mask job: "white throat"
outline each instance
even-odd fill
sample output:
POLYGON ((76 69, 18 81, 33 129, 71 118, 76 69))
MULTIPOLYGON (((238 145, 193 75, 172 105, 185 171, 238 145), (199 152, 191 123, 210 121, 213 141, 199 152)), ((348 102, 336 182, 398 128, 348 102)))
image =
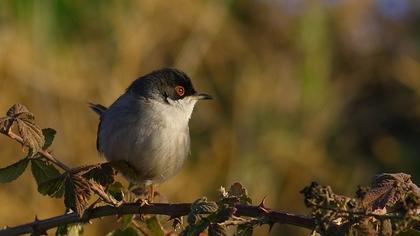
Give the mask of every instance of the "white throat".
POLYGON ((167 103, 167 106, 171 108, 167 111, 171 114, 167 114, 169 118, 170 116, 175 123, 175 120, 183 121, 181 120, 188 122, 191 117, 194 107, 198 100, 196 98, 190 97, 184 97, 183 99, 175 100, 173 100, 169 98, 167 98, 169 105, 167 103))

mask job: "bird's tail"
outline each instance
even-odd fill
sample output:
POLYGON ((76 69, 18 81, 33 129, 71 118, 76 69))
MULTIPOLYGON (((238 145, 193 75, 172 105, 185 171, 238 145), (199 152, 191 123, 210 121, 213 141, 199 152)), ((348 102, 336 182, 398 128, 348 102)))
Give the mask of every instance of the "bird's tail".
POLYGON ((100 104, 89 103, 89 107, 92 108, 90 109, 100 116, 107 110, 107 109, 108 108, 100 104))

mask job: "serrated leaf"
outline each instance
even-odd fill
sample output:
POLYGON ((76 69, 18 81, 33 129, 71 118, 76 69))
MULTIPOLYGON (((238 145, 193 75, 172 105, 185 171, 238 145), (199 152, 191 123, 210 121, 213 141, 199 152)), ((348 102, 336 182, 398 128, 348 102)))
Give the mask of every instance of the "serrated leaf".
POLYGON ((7 116, 11 118, 16 122, 20 136, 22 137, 24 144, 30 148, 30 153, 34 154, 39 150, 41 150, 44 145, 44 137, 40 128, 36 124, 34 115, 24 106, 20 104, 16 104, 10 108, 7 113, 7 116))
POLYGON ((410 185, 412 184, 412 182, 409 175, 402 173, 397 174, 382 174, 375 176, 375 177, 372 183, 369 191, 363 196, 362 201, 364 206, 374 210, 379 209, 392 205, 401 197, 397 190, 397 186, 410 185))
POLYGON ((27 166, 29 161, 29 158, 25 158, 13 164, 6 167, 0 169, 0 183, 5 183, 10 182, 14 180, 20 176, 23 173, 27 166))
POLYGON ((197 221, 201 219, 202 218, 198 215, 192 212, 191 211, 188 215, 187 220, 188 224, 192 225, 196 223, 197 221))
POLYGON ((76 175, 67 176, 65 183, 65 191, 64 198, 65 206, 70 209, 74 211, 80 216, 82 216, 85 209, 87 205, 88 201, 91 196, 91 192, 89 184, 86 180, 76 175))
POLYGON ((226 230, 225 228, 216 223, 214 223, 210 225, 208 231, 208 235, 211 236, 225 236, 227 235, 226 230))
POLYGON ((237 229, 237 233, 236 231, 235 236, 252 236, 253 232, 253 227, 248 226, 244 225, 239 225, 237 229))
POLYGON ((14 104, 12 107, 11 106, 7 112, 7 116, 15 118, 16 117, 20 115, 25 114, 28 116, 32 115, 31 114, 27 108, 24 105, 20 104, 14 104))
POLYGON ((213 202, 208 202, 206 198, 204 197, 197 200, 191 205, 191 209, 193 213, 198 214, 207 214, 215 212, 218 210, 218 206, 217 203, 213 202))
POLYGON ((59 171, 55 168, 55 166, 40 158, 34 158, 36 159, 31 159, 31 167, 32 173, 38 185, 38 186, 47 181, 57 177, 61 175, 59 171))
POLYGON ((44 137, 43 137, 41 129, 34 123, 29 122, 29 121, 17 119, 16 121, 18 128, 19 133, 22 138, 23 138, 24 144, 28 146, 32 151, 34 153, 35 153, 40 150, 41 150, 44 144, 44 137))
POLYGON ((151 235, 156 236, 163 236, 165 235, 163 230, 156 216, 154 216, 146 220, 146 224, 151 233, 151 235))
POLYGON ((5 133, 12 127, 14 119, 10 117, 4 117, 0 118, 0 131, 1 133, 5 133))
POLYGON ((83 177, 94 180, 96 182, 104 187, 106 187, 114 182, 114 177, 115 173, 110 163, 103 163, 83 174, 83 177))
POLYGON ((137 236, 139 235, 136 230, 131 227, 129 227, 125 229, 118 229, 111 232, 106 235, 108 236, 137 236))
POLYGON ((235 182, 230 188, 228 192, 229 197, 237 197, 243 205, 244 204, 251 204, 252 202, 251 198, 249 197, 247 189, 241 184, 239 182, 235 182))
POLYGON ((229 193, 230 196, 234 196, 239 197, 243 195, 247 195, 247 191, 245 187, 243 187, 243 185, 238 182, 235 182, 235 183, 231 185, 229 192, 229 193))
POLYGON ((44 137, 44 144, 42 149, 45 150, 49 148, 52 144, 56 134, 56 131, 54 129, 50 128, 45 128, 41 130, 43 131, 42 132, 44 137))
POLYGON ((64 188, 66 180, 66 176, 65 175, 61 175, 57 177, 49 180, 42 183, 38 186, 38 192, 44 195, 48 195, 55 198, 60 198, 63 196, 64 192, 64 188))
POLYGON ((83 225, 81 224, 71 224, 67 225, 62 225, 58 227, 57 228, 56 232, 56 236, 78 236, 83 234, 83 225))

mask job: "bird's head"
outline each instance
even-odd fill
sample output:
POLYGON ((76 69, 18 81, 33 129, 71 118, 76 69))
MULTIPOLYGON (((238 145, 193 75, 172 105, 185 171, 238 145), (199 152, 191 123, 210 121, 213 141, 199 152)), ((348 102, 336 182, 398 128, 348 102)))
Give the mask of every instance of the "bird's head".
POLYGON ((180 110, 184 110, 187 116, 190 116, 195 105, 198 100, 213 99, 210 95, 203 93, 198 93, 193 86, 190 78, 182 71, 172 68, 164 68, 152 72, 137 79, 128 87, 127 91, 138 98, 144 98, 157 101, 161 103, 175 108, 180 110))

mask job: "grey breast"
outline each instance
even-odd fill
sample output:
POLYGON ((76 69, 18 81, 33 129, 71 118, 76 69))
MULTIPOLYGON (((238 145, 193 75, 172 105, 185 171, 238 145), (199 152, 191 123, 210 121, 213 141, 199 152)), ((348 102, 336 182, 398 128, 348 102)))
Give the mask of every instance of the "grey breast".
POLYGON ((171 112, 164 107, 168 105, 147 99, 134 98, 130 94, 126 93, 116 100, 110 107, 101 117, 101 122, 98 134, 98 150, 103 153, 107 160, 112 161, 126 160, 137 171, 137 175, 135 179, 130 179, 130 181, 138 183, 153 183, 160 182, 170 177, 176 173, 182 165, 189 151, 190 140, 188 129, 188 123, 184 124, 177 124, 171 121, 169 115, 164 113, 171 112))

